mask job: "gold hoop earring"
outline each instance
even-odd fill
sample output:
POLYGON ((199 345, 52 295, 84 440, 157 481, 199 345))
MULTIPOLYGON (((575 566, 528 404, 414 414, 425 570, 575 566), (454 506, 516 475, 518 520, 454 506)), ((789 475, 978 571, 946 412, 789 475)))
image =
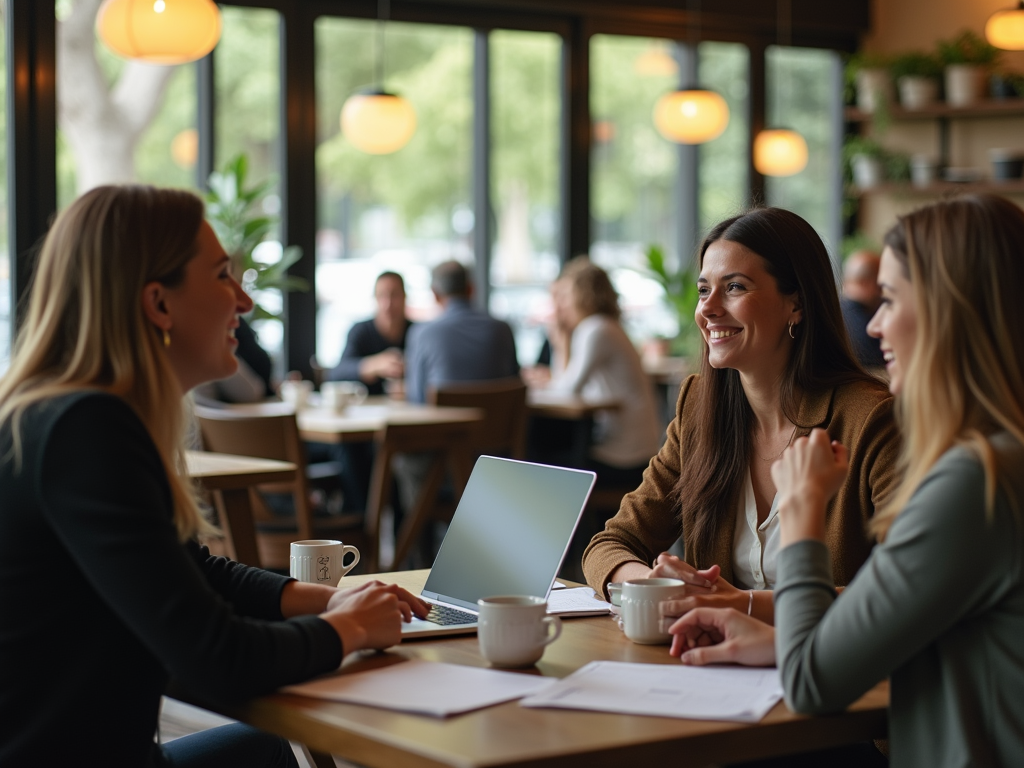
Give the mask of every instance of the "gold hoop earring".
POLYGON ((790 337, 795 340, 794 328, 795 324, 791 322, 788 325, 788 329, 790 337))
POLYGON ((166 348, 170 347, 171 341, 168 329, 163 329, 163 346, 166 348))

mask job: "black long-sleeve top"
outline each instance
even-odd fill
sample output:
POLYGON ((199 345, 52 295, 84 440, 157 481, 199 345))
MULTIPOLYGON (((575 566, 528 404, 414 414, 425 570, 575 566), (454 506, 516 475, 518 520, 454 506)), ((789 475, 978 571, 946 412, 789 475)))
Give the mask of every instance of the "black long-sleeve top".
MULTIPOLYGON (((342 356, 338 363, 328 374, 327 379, 334 381, 360 381, 359 368, 363 358, 383 352, 388 349, 395 348, 404 351, 409 329, 414 324, 407 320, 401 339, 396 343, 385 338, 376 327, 373 319, 355 323, 350 329, 342 356)), ((370 395, 384 395, 384 382, 378 379, 372 382, 365 382, 370 395)))
POLYGON ((29 409, 20 423, 23 448, 20 468, 13 457, 10 424, 0 427, 0 765, 146 766, 152 763, 159 699, 170 678, 206 701, 223 702, 266 692, 338 667, 342 657, 341 642, 330 624, 314 616, 283 620, 280 603, 286 578, 217 557, 193 543, 180 544, 174 524, 169 483, 152 439, 132 409, 120 398, 96 392, 81 392, 52 399, 29 409))

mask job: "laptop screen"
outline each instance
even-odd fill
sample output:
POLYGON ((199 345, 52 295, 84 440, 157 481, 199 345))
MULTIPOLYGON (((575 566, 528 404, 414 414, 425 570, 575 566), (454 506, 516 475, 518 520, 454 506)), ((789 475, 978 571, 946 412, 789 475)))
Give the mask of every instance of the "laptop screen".
POLYGON ((547 597, 596 477, 593 472, 561 468, 483 456, 478 459, 423 590, 423 596, 476 610, 479 598, 501 595, 533 595, 547 597))

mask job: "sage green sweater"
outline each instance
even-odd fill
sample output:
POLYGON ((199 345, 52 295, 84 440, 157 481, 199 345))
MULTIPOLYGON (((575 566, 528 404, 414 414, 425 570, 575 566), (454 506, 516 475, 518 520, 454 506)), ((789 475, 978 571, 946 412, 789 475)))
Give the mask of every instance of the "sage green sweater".
POLYGON ((1020 514, 1024 500, 1024 447, 1004 433, 992 438, 1001 476, 1009 484, 1010 494, 1000 487, 992 517, 986 515, 984 471, 978 458, 966 448, 952 448, 938 461, 849 586, 837 600, 834 592, 828 549, 818 541, 799 542, 780 551, 775 597, 776 651, 789 707, 804 714, 840 711, 884 678, 891 677, 890 727, 891 763, 894 767, 1024 766, 1024 542, 1020 514))

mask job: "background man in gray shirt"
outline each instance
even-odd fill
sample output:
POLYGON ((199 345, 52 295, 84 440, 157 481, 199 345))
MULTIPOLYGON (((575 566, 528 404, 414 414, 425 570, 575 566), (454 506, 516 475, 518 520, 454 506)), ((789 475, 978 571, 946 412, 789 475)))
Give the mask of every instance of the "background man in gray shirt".
POLYGON ((499 379, 518 375, 519 370, 513 334, 508 324, 472 307, 470 303, 473 287, 466 267, 455 261, 447 261, 433 268, 431 287, 435 298, 444 311, 436 321, 416 325, 409 329, 406 348, 406 396, 410 402, 425 402, 430 388, 452 382, 499 379))

